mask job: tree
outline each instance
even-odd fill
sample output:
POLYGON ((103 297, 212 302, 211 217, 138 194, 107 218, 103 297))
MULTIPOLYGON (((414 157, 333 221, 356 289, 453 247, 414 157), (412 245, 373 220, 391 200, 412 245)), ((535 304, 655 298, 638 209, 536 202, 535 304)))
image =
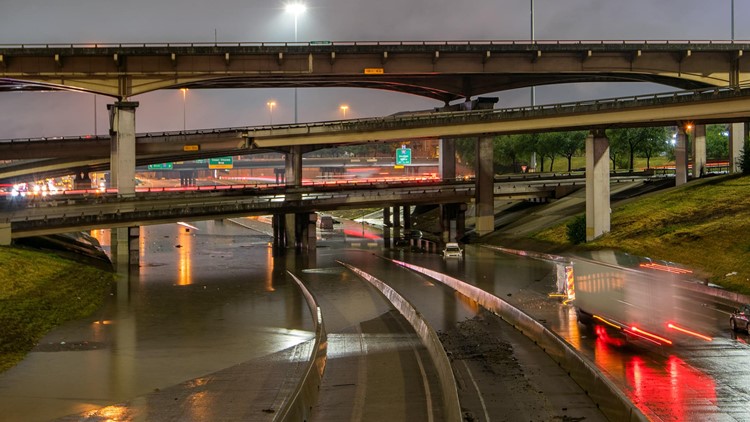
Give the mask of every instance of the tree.
POLYGON ((634 128, 612 129, 607 131, 607 135, 610 140, 610 154, 615 162, 615 158, 621 154, 627 155, 627 165, 630 172, 634 171, 634 160, 637 153, 647 157, 647 165, 650 166, 650 159, 655 153, 662 152, 664 147, 667 136, 667 130, 663 127, 647 127, 645 128, 634 128))
POLYGON ((714 124, 706 126, 706 153, 707 159, 720 160, 724 160, 728 158, 729 154, 728 146, 729 142, 729 132, 727 126, 724 124, 714 124))
POLYGON ((572 131, 570 132, 560 132, 561 136, 559 140, 559 148, 558 148, 560 155, 566 157, 568 161, 567 171, 572 172, 572 157, 578 155, 585 147, 585 140, 588 135, 588 131, 572 131))

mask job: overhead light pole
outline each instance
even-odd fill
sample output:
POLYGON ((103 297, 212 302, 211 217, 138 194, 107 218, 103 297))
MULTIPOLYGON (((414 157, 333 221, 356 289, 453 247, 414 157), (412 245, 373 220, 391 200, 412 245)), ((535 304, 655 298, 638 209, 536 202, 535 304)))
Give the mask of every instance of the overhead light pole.
POLYGON ((734 42, 735 38, 735 21, 734 17, 735 11, 735 4, 734 0, 731 0, 731 41, 734 42))
MULTIPOLYGON (((306 11, 306 6, 302 3, 290 3, 286 5, 286 11, 293 14, 294 18, 294 39, 295 43, 298 42, 298 17, 306 11)), ((297 100, 298 96, 297 89, 295 86, 294 91, 294 123, 298 123, 298 111, 297 100)))

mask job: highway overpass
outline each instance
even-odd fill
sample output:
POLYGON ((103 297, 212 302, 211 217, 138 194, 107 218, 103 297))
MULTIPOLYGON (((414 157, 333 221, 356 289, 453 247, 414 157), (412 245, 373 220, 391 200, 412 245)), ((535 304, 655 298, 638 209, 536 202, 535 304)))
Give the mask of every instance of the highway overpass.
POLYGON ((413 94, 449 102, 492 92, 538 85, 578 82, 652 82, 687 89, 711 86, 739 85, 750 81, 750 66, 743 53, 750 50, 750 43, 742 42, 637 40, 619 41, 392 41, 280 43, 37 44, 0 45, 0 91, 65 89, 92 92, 123 99, 155 90, 170 88, 210 89, 223 88, 296 87, 350 87, 382 89, 413 94))

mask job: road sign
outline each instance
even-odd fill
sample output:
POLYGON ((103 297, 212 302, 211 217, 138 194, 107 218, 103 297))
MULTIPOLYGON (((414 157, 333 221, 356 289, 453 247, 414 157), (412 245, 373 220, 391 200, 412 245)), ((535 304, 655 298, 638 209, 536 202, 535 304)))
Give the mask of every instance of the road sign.
POLYGON ((200 145, 184 145, 183 147, 183 151, 199 151, 200 149, 200 145))
POLYGON ((230 155, 230 157, 226 157, 210 158, 209 161, 209 169, 233 169, 233 159, 230 155))
POLYGON ((411 149, 409 148, 405 148, 401 148, 396 150, 396 165, 410 165, 411 163, 411 149))
POLYGON ((171 162, 166 162, 168 163, 149 164, 148 166, 148 170, 173 170, 173 163, 171 162))
POLYGON ((364 74, 384 74, 384 69, 382 68, 364 68, 364 74))

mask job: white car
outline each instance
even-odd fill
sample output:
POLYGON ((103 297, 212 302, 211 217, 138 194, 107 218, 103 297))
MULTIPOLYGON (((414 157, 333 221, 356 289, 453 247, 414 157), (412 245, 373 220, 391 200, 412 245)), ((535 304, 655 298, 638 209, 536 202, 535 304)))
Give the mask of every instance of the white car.
POLYGON ((443 257, 448 258, 452 257, 461 258, 463 257, 463 251, 458 243, 446 243, 445 247, 443 250, 443 257))

